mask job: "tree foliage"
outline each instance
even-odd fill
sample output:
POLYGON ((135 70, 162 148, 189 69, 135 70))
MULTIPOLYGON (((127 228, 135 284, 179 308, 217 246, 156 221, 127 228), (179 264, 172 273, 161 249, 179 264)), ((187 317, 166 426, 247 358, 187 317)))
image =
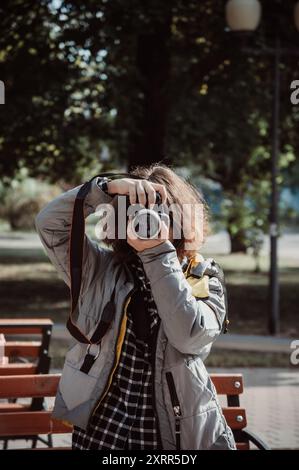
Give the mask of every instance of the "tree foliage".
MULTIPOLYGON (((6 106, 1 108, 0 126, 0 172, 10 179, 22 166, 26 166, 32 175, 43 175, 52 178, 80 179, 84 168, 101 169, 99 157, 103 144, 108 145, 112 159, 110 164, 131 166, 162 160, 179 166, 188 165, 194 169, 194 176, 203 175, 220 183, 226 195, 238 198, 252 197, 260 191, 251 191, 252 184, 263 189, 265 198, 269 192, 269 182, 273 79, 273 56, 267 52, 257 55, 243 51, 246 45, 260 51, 274 46, 275 34, 279 33, 284 49, 297 48, 298 34, 293 23, 293 1, 263 0, 263 19, 258 31, 251 36, 241 37, 227 31, 224 14, 225 1, 211 0, 143 0, 85 0, 38 0, 5 0, 1 2, 0 77, 6 84, 6 106)), ((281 59, 281 177, 288 177, 288 184, 297 185, 299 170, 294 156, 298 153, 299 142, 298 133, 299 109, 290 103, 290 82, 299 77, 298 57, 286 54, 281 59)), ((230 224, 242 226, 238 217, 230 224)))

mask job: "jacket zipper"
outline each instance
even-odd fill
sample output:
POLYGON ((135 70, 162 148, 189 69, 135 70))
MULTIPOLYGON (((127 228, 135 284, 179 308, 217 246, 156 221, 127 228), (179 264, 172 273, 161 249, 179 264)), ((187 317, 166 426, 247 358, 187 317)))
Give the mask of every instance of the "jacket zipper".
POLYGON ((133 288, 127 296, 124 302, 124 309, 122 317, 120 323, 116 345, 116 354, 115 354, 113 366, 111 370, 108 378, 103 392, 100 398, 96 404, 91 414, 90 418, 95 414, 101 403, 108 392, 111 384, 112 382, 113 376, 117 367, 121 353, 122 345, 124 340, 125 334, 123 336, 120 344, 118 349, 118 343, 120 335, 121 330, 123 326, 124 318, 125 318, 128 306, 131 300, 132 295, 135 290, 135 288, 133 288))
POLYGON ((157 424, 158 444, 159 448, 163 449, 159 420, 156 408, 156 404, 155 385, 155 368, 156 350, 158 333, 160 325, 160 320, 159 323, 154 334, 154 340, 152 350, 152 401, 154 414, 157 422, 157 424))
POLYGON ((167 373, 166 371, 166 378, 169 390, 174 414, 175 418, 175 428, 176 446, 176 450, 180 450, 181 445, 180 440, 180 421, 181 411, 180 402, 179 402, 172 373, 168 371, 167 373))

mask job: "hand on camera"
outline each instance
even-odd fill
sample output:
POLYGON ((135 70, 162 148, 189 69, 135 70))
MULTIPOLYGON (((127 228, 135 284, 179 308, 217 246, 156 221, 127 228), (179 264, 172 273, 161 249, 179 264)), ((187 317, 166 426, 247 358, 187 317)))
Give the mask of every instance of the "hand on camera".
MULTIPOLYGON (((155 204, 157 191, 160 195, 162 204, 166 204, 167 195, 165 187, 161 184, 156 183, 141 179, 122 178, 110 181, 108 184, 108 190, 109 194, 125 195, 129 197, 130 204, 140 204, 151 209, 155 204)), ((155 238, 142 239, 137 236, 132 224, 132 216, 130 216, 128 221, 127 230, 127 242, 138 252, 158 245, 169 239, 169 231, 168 227, 164 221, 161 221, 161 228, 159 233, 155 238)))
POLYGON ((162 203, 166 203, 167 194, 164 186, 160 184, 151 182, 146 180, 142 180, 126 178, 112 180, 108 184, 108 193, 112 195, 115 194, 128 195, 130 200, 130 204, 134 204, 139 203, 145 206, 148 198, 149 208, 155 204, 156 196, 156 192, 160 193, 162 199, 162 203))

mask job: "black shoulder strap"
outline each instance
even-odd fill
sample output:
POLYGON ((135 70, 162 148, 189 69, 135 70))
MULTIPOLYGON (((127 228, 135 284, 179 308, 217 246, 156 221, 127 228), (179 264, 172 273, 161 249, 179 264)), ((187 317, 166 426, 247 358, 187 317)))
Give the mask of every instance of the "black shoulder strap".
POLYGON ((88 339, 84 333, 77 326, 73 319, 73 315, 77 306, 80 294, 82 278, 82 273, 83 255, 85 232, 84 201, 91 188, 92 182, 97 177, 135 177, 127 173, 115 173, 110 172, 98 174, 82 185, 77 194, 74 204, 70 237, 70 253, 69 260, 70 282, 71 309, 67 323, 67 328, 72 336, 79 342, 87 344, 98 344, 107 331, 115 313, 114 296, 115 298, 115 286, 111 298, 105 307, 100 321, 91 339, 88 339))

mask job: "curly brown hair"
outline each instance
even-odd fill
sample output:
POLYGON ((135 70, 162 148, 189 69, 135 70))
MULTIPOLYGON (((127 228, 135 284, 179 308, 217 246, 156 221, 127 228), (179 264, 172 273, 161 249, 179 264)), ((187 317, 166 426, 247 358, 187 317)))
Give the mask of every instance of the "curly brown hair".
MULTIPOLYGON (((178 257, 181 261, 185 255, 188 258, 193 257, 198 251, 204 242, 206 237, 209 232, 209 209, 201 191, 196 188, 193 184, 177 174, 171 167, 161 163, 155 163, 148 166, 137 166, 129 173, 136 178, 145 179, 151 182, 161 184, 165 186, 167 194, 166 204, 169 206, 175 204, 181 214, 183 211, 183 206, 187 205, 191 206, 196 204, 202 207, 202 214, 200 230, 200 235, 197 243, 193 244, 193 249, 186 249, 186 242, 191 241, 186 236, 182 230, 180 239, 175 244, 178 257)), ((114 238, 112 239, 107 238, 103 241, 111 247, 120 260, 124 261, 132 253, 132 249, 126 240, 114 238)), ((193 214, 191 217, 195 217, 193 214)))

